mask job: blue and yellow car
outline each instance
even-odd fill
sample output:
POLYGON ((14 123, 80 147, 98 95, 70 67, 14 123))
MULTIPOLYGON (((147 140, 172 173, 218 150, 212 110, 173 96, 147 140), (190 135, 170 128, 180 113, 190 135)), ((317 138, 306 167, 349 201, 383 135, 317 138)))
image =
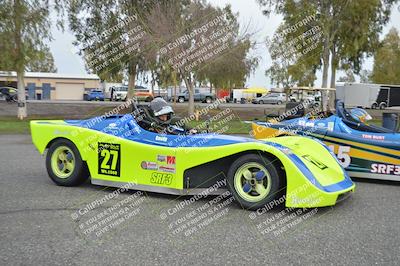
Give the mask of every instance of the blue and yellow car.
POLYGON ((362 178, 378 179, 394 181, 400 181, 400 133, 378 126, 367 124, 371 118, 365 110, 357 108, 348 111, 344 106, 343 102, 337 102, 336 113, 326 118, 317 118, 308 116, 276 122, 256 122, 252 124, 254 134, 256 139, 275 138, 281 136, 308 136, 324 142, 337 156, 342 166, 344 167, 351 177, 362 178))
POLYGON ((305 137, 285 137, 262 140, 209 133, 193 134, 161 134, 145 130, 139 126, 138 119, 151 122, 152 117, 148 112, 141 109, 147 107, 138 107, 132 114, 97 117, 85 120, 53 120, 31 121, 31 131, 33 143, 42 155, 47 149, 46 164, 49 177, 57 184, 64 186, 73 186, 81 184, 89 178, 92 184, 115 187, 121 187, 130 184, 132 189, 179 195, 191 195, 200 193, 219 194, 228 189, 240 205, 246 209, 257 209, 277 200, 284 201, 287 207, 315 207, 330 206, 354 191, 355 185, 327 147, 319 142, 305 137))

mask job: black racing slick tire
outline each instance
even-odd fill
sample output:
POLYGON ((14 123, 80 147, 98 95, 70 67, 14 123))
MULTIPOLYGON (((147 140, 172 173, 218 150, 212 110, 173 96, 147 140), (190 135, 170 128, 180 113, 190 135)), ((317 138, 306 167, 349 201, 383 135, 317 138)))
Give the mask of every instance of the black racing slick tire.
POLYGON ((89 176, 89 172, 85 163, 83 162, 79 152, 75 145, 70 141, 66 139, 58 139, 51 144, 47 152, 46 159, 46 166, 48 174, 52 181, 58 185, 63 186, 75 186, 79 185, 83 183, 87 180, 89 176))
POLYGON ((285 183, 285 179, 284 175, 276 162, 272 161, 265 156, 254 154, 247 154, 240 157, 234 161, 229 169, 227 176, 227 186, 237 202, 245 209, 254 210, 258 209, 266 205, 275 199, 277 199, 283 196, 285 183))

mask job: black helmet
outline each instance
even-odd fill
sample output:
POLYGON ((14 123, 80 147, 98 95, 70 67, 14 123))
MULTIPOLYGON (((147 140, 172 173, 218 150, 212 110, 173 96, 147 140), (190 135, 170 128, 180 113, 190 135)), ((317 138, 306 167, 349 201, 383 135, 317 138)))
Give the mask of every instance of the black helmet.
POLYGON ((157 117, 161 115, 170 115, 174 113, 174 112, 171 106, 169 106, 167 102, 163 99, 158 97, 158 98, 153 99, 150 103, 150 108, 152 111, 155 117, 157 117))

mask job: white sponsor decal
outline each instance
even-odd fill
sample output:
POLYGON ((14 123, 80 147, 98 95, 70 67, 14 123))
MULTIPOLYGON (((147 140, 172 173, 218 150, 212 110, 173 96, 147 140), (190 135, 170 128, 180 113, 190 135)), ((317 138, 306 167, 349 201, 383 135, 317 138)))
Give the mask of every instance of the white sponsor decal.
POLYGON ((157 141, 167 142, 168 138, 167 140, 167 137, 160 136, 156 136, 155 139, 157 141))
POLYGON ((69 132, 67 131, 63 131, 55 130, 54 133, 56 135, 69 135, 69 132))
POLYGON ((383 174, 394 175, 400 175, 400 165, 381 164, 379 164, 375 163, 371 165, 371 173, 383 174))
POLYGON ((362 137, 366 139, 379 140, 385 140, 385 136, 373 135, 366 134, 362 134, 362 137))
POLYGON ((334 129, 334 122, 328 122, 328 131, 333 131, 334 129))
POLYGON ((142 169, 151 170, 158 170, 158 164, 154 162, 144 161, 142 161, 141 165, 142 169))

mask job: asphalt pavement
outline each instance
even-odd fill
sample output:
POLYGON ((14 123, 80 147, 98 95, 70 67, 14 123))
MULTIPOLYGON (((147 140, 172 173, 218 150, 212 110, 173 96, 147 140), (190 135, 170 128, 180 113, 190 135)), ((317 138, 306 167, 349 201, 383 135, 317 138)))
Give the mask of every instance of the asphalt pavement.
POLYGON ((180 198, 160 194, 120 190, 87 184, 72 188, 57 186, 48 178, 43 156, 39 155, 32 143, 29 135, 1 135, 0 140, 0 265, 160 265, 213 265, 217 264, 228 265, 260 264, 269 265, 398 265, 400 260, 400 188, 398 183, 357 181, 356 193, 335 206, 327 208, 290 210, 282 207, 276 207, 263 214, 243 210, 230 200, 229 196, 210 196, 203 198, 184 197, 180 198))

